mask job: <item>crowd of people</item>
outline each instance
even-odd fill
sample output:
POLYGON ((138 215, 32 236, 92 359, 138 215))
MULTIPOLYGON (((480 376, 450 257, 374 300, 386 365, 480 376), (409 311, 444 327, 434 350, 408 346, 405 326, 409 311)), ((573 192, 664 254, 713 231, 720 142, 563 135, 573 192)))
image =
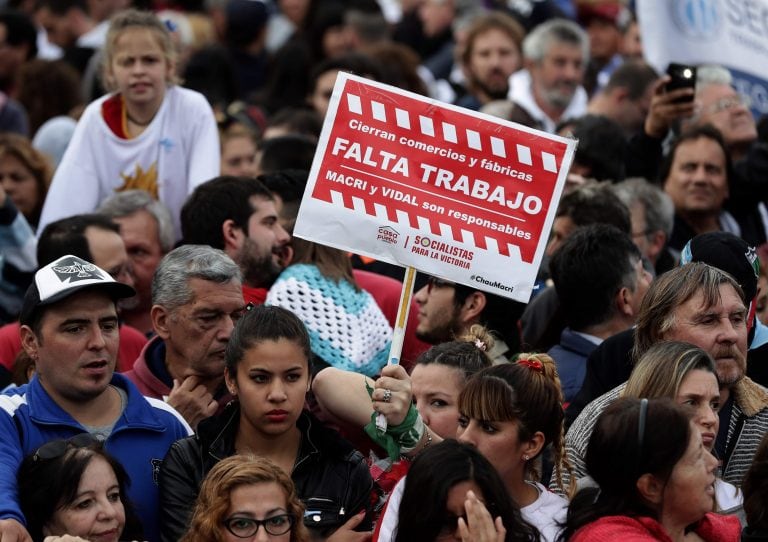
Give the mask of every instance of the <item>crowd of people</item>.
POLYGON ((0 0, 0 408, 0 538, 1 542, 234 541, 569 541, 636 540, 737 542, 768 539, 768 145, 765 117, 754 117, 724 66, 697 65, 695 87, 669 89, 670 79, 646 63, 632 2, 621 0, 97 0, 0 0), (348 72, 428 97, 579 141, 530 302, 523 303, 436 276, 417 276, 399 364, 388 364, 403 286, 403 268, 292 236, 338 73, 348 72))

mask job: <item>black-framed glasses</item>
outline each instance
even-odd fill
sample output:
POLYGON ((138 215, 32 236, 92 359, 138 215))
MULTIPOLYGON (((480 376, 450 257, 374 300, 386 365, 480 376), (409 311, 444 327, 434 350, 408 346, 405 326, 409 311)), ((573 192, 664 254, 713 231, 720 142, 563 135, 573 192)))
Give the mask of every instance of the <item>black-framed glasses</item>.
POLYGON ((455 287, 455 283, 432 276, 427 279, 427 293, 431 293, 434 288, 451 287, 455 287))
POLYGON ((33 456, 33 461, 48 460, 54 459, 62 456, 69 448, 85 448, 101 442, 90 433, 80 433, 68 439, 53 440, 39 447, 33 456))
POLYGON ((261 526, 264 526, 265 531, 269 534, 275 536, 282 535, 290 531, 294 522, 294 517, 289 514, 280 514, 260 520, 252 518, 239 516, 234 516, 224 520, 224 524, 228 531, 238 538, 249 538, 255 536, 261 526))

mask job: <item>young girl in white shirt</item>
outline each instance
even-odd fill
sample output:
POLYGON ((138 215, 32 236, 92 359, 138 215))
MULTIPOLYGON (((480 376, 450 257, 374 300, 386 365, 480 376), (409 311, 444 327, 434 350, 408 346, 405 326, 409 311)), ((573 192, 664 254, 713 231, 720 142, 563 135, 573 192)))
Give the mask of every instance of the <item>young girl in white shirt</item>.
POLYGON ((179 237, 179 212, 187 195, 198 185, 218 175, 220 164, 218 133, 213 113, 205 98, 199 93, 179 87, 175 72, 175 52, 171 35, 163 22, 150 12, 127 10, 118 13, 111 21, 104 49, 104 84, 113 92, 91 103, 82 116, 53 179, 42 213, 39 231, 48 223, 64 217, 93 211, 104 199, 116 192, 131 189, 144 189, 165 204, 171 210, 179 237))

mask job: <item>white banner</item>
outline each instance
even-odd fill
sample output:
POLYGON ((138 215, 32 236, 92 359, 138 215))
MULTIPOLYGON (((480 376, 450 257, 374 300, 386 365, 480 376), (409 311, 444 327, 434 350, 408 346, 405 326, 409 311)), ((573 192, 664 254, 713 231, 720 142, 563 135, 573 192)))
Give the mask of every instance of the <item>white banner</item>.
POLYGON ((524 302, 529 300, 577 141, 563 138, 340 72, 336 84, 294 230, 296 236, 399 265, 408 266, 471 287, 524 302))
POLYGON ((670 62, 689 64, 719 64, 728 68, 734 76, 734 85, 739 92, 751 98, 751 108, 756 118, 768 113, 768 0, 637 0, 636 8, 646 60, 662 74, 670 62))

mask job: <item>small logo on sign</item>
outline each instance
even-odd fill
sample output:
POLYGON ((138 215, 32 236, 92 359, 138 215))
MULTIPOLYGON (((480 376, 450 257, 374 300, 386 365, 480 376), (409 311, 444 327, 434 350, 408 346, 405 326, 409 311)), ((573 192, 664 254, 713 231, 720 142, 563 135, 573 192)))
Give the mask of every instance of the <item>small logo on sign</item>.
POLYGON ((700 40, 710 40, 718 34, 722 26, 722 10, 718 0, 676 0, 671 4, 672 18, 679 31, 689 38, 700 40))
POLYGON ((390 226, 379 226, 377 234, 377 241, 381 241, 390 244, 397 244, 399 233, 390 226))
POLYGON ((96 279, 103 279, 105 278, 96 266, 78 258, 70 258, 72 259, 60 261, 61 265, 55 266, 52 268, 58 279, 63 283, 75 282, 83 280, 96 279))

